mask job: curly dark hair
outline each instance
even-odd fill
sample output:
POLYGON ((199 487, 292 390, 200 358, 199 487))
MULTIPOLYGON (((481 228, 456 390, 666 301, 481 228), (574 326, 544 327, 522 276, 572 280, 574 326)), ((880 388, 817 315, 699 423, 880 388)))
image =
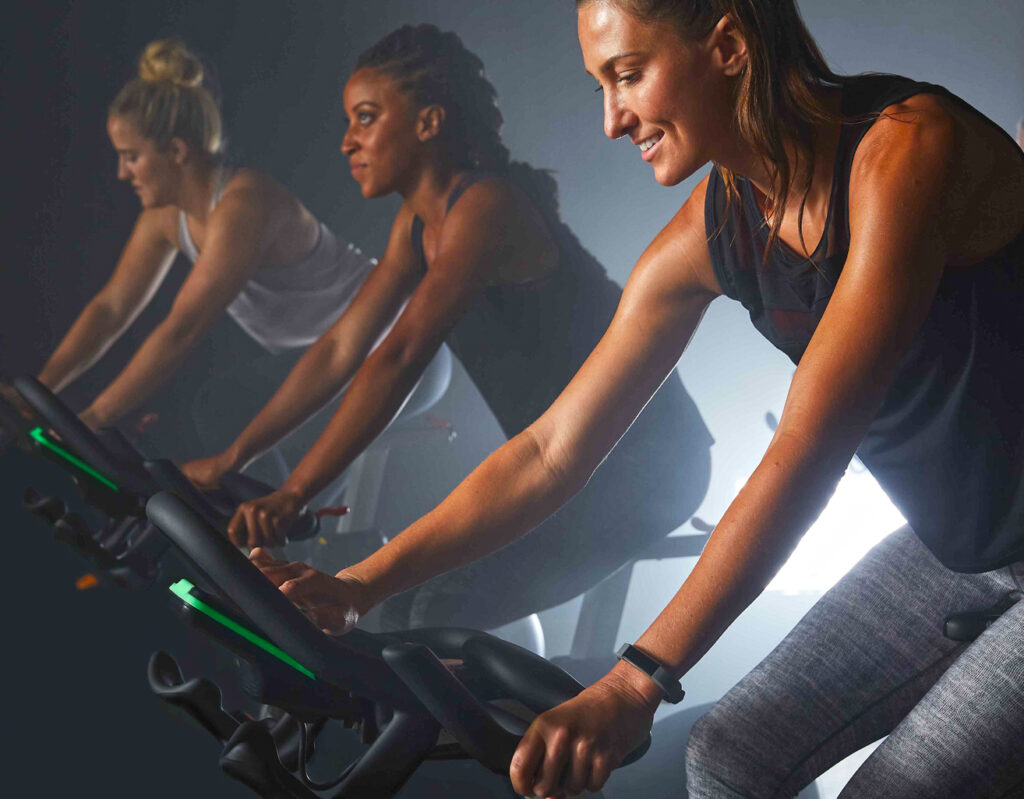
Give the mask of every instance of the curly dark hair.
POLYGON ((537 169, 523 162, 512 161, 508 150, 501 140, 502 115, 497 104, 497 91, 485 75, 483 61, 467 48, 456 33, 442 31, 431 24, 403 25, 360 54, 354 69, 373 68, 394 78, 401 90, 408 93, 420 107, 435 104, 442 106, 446 113, 441 140, 447 155, 461 168, 474 169, 506 176, 523 189, 545 215, 558 218, 557 185, 549 171, 537 169))

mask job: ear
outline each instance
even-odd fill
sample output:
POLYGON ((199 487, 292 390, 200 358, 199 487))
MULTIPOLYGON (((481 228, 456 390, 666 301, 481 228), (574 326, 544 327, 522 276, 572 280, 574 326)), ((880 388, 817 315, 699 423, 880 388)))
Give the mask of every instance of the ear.
POLYGON ((189 145, 183 140, 179 138, 172 138, 168 145, 167 150, 171 155, 176 164, 182 165, 188 161, 191 155, 191 151, 189 145))
POLYGON ((726 75, 732 77, 742 74, 748 64, 748 53, 747 44, 743 33, 732 14, 726 14, 718 22, 706 40, 706 44, 714 60, 714 64, 726 75))
POLYGON ((443 106, 435 104, 427 106, 419 111, 417 119, 417 136, 419 140, 425 142, 435 138, 439 135, 445 122, 446 112, 443 106))

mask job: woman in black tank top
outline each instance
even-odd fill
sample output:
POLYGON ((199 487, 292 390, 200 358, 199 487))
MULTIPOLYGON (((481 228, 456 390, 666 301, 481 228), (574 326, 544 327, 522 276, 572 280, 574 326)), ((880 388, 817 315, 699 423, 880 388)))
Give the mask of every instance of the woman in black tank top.
MULTIPOLYGON (((669 605, 612 671, 573 700, 537 718, 514 756, 510 774, 517 793, 542 797, 600 789, 609 772, 646 735, 661 698, 678 696, 672 678, 686 673, 768 582, 825 503, 857 448, 914 527, 894 533, 847 575, 768 658, 695 727, 687 756, 690 796, 791 796, 836 760, 880 737, 889 736, 848 785, 844 797, 1018 796, 1024 776, 1024 602, 1015 605, 968 647, 942 637, 942 620, 950 611, 1013 601, 1024 577, 1024 351, 1020 310, 1024 296, 1024 159, 1007 135, 940 88, 889 77, 845 79, 829 71, 790 0, 577 0, 584 65, 604 93, 606 134, 631 137, 660 184, 674 185, 710 161, 716 168, 640 258, 606 335, 564 392, 535 423, 482 464, 443 504, 378 553, 334 578, 265 562, 265 571, 323 627, 341 632, 377 601, 515 538, 582 482, 672 368, 710 301, 723 293, 744 303, 757 327, 799 364, 778 429, 763 459, 719 523, 696 566, 669 605)), ((361 179, 365 190, 378 180, 370 164, 361 179)), ((425 238, 428 260, 438 240, 425 238)))
MULTIPOLYGON (((272 544, 293 513, 347 466, 390 419, 443 340, 461 362, 523 460, 540 453, 536 421, 558 397, 604 335, 622 293, 559 218, 554 180, 546 173, 512 161, 500 138, 501 115, 479 59, 453 34, 423 25, 399 29, 363 54, 345 88, 344 101, 350 127, 341 145, 364 195, 372 198, 398 192, 403 198, 386 251, 347 312, 370 327, 399 313, 390 332, 358 369, 328 428, 278 492, 241 506, 228 528, 235 540, 252 545, 272 544)), ((529 495, 531 509, 517 512, 499 540, 459 541, 443 568, 420 571, 409 581, 390 582, 369 602, 383 605, 384 624, 390 628, 444 624, 489 629, 572 599, 684 523, 701 503, 709 478, 710 434, 668 360, 653 384, 642 388, 648 406, 626 434, 602 464, 613 440, 576 452, 572 470, 546 446, 540 471, 525 472, 456 511, 466 535, 494 509, 502 515, 529 495)), ((264 432, 284 428, 288 393, 310 393, 310 382, 291 378, 242 436, 257 444, 264 432)), ((410 537, 404 533, 366 562, 388 562, 410 537)), ((357 564, 326 584, 343 588, 363 572, 357 564)), ((628 424, 642 408, 630 407, 628 424)))

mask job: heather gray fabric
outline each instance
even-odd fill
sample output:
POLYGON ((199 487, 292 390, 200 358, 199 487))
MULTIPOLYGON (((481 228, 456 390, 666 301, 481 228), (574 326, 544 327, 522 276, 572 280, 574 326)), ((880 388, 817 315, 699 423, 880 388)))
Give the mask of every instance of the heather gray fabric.
POLYGON ((1018 602, 972 644, 957 643, 943 637, 943 621, 950 613, 986 608, 1024 587, 1024 562, 981 574, 956 573, 943 567, 906 526, 882 541, 818 602, 778 646, 693 726, 687 753, 687 786, 691 797, 790 797, 842 758, 873 741, 889 735, 861 767, 841 794, 842 799, 941 799, 945 797, 1023 797, 1024 788, 1024 602, 1018 602))

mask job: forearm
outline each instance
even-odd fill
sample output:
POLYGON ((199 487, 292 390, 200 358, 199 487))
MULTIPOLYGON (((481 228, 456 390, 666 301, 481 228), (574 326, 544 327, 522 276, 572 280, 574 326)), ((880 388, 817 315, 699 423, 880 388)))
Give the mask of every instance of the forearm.
POLYGON ((148 337, 122 372, 109 386, 94 399, 87 412, 101 424, 110 426, 135 408, 159 389, 179 367, 202 333, 202 329, 192 329, 187 332, 162 324, 148 337))
POLYGON ((101 358, 117 339, 127 324, 108 308, 93 300, 84 309, 38 374, 38 380, 56 393, 62 391, 101 358))
POLYGON ((307 502, 346 469, 365 448, 385 429, 415 386, 436 349, 423 350, 415 357, 405 358, 398 348, 389 348, 385 345, 377 349, 365 362, 346 391, 332 419, 317 441, 296 467, 282 488, 307 502))
POLYGON ((530 531, 571 498, 585 483, 583 472, 556 471, 549 467, 542 442, 528 429, 497 450, 478 467, 434 510, 420 519, 367 559, 345 570, 346 575, 357 577, 366 587, 373 605, 436 576, 471 562, 500 548, 530 531))
POLYGON ((239 435, 226 452, 230 455, 236 466, 240 468, 277 443, 337 395, 351 378, 365 354, 324 337, 312 345, 293 368, 286 379, 261 411, 239 435))
POLYGON ((777 451, 787 446, 771 448, 716 527, 694 569, 668 605, 635 644, 681 677, 698 662, 727 628, 766 587, 830 497, 847 461, 837 457, 784 457, 777 451))

